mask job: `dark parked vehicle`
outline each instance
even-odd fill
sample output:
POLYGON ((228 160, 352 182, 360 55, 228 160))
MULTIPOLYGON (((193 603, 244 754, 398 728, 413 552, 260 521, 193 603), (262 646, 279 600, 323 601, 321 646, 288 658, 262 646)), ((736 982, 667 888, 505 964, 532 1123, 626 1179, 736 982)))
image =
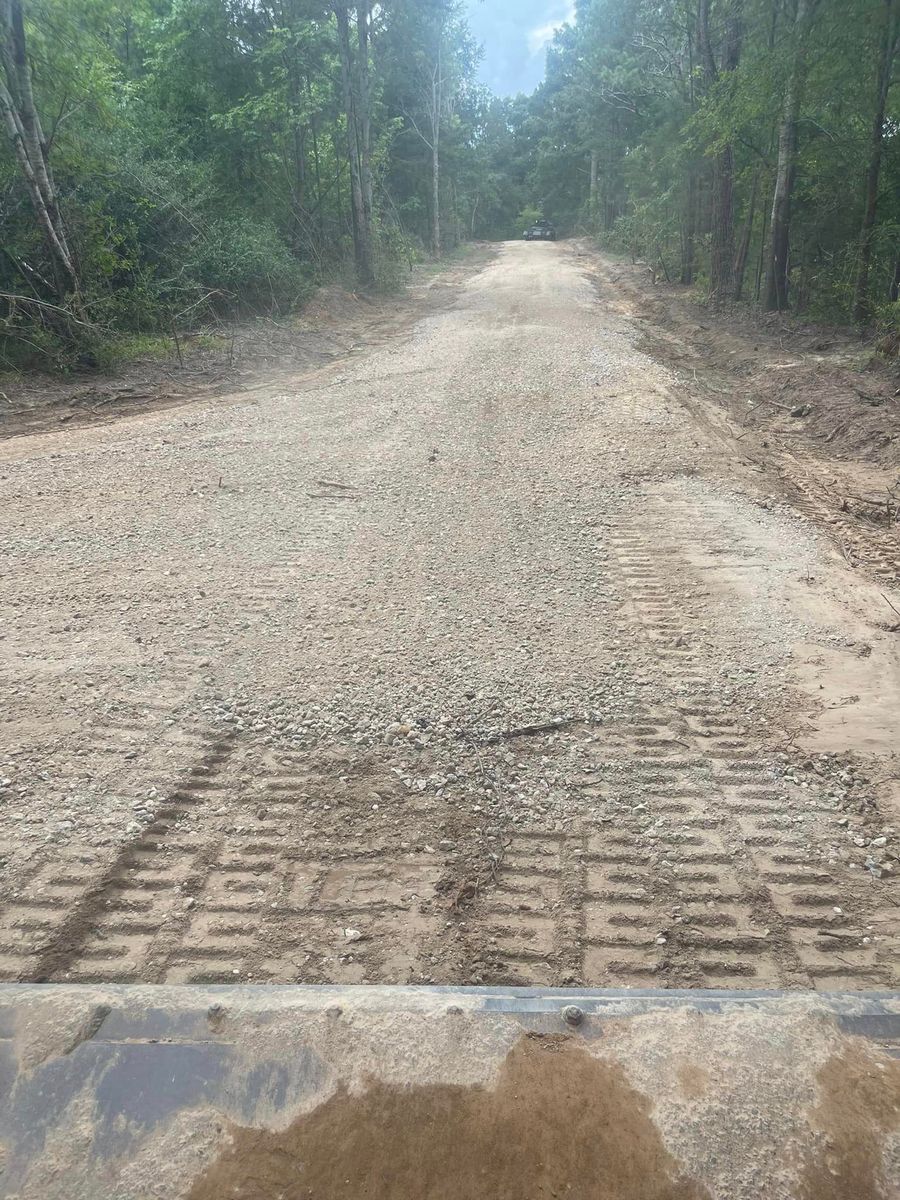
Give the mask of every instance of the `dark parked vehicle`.
POLYGON ((556 240, 556 229, 549 221, 541 220, 532 225, 523 232, 523 236, 524 240, 556 240))

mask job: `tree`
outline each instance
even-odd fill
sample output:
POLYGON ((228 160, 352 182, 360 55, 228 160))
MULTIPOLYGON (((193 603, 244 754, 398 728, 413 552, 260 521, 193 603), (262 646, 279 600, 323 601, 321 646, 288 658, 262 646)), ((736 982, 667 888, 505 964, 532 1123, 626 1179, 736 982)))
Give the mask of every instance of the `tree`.
POLYGON ((455 61, 454 48, 459 52, 463 47, 464 39, 456 0, 397 0, 392 9, 390 25, 395 62, 395 95, 406 123, 427 151, 429 180, 430 248, 434 257, 440 257, 442 249, 441 143, 447 120, 452 112, 459 80, 459 63, 455 61))
POLYGON ((857 321, 865 321, 871 314, 871 300, 869 292, 869 279, 878 202, 879 185, 884 148, 886 110, 900 38, 900 23, 898 19, 897 0, 883 0, 882 15, 883 29, 876 66, 871 142, 865 180, 865 196, 863 217, 859 240, 859 259, 855 285, 854 304, 854 316, 857 321))
POLYGON ((788 292, 791 210, 797 163, 798 141, 798 123, 807 67, 807 41, 818 0, 798 0, 790 36, 791 48, 790 63, 784 91, 783 107, 778 136, 777 163, 771 213, 765 289, 763 307, 771 312, 788 308, 788 292))
POLYGON ((4 71, 0 83, 0 102, 5 128, 24 179, 37 221, 45 237, 52 264, 56 296, 61 305, 69 299, 80 309, 78 272, 60 210, 57 192, 50 164, 50 142, 45 138, 34 96, 26 46, 26 40, 21 0, 0 0, 0 62, 4 71))
POLYGON ((460 0, 0 0, 0 265, 0 353, 10 362, 68 363, 82 338, 170 335, 171 326, 243 312, 284 313, 350 261, 361 286, 392 286, 416 252, 442 253, 462 237, 514 237, 519 214, 538 209, 564 232, 590 233, 611 249, 645 259, 659 275, 701 289, 714 303, 731 295, 835 318, 890 319, 900 286, 900 213, 886 199, 900 194, 900 109, 895 84, 900 0, 581 0, 548 49, 545 79, 530 97, 494 98, 473 79, 479 53, 466 28, 460 0))
POLYGON ((348 8, 339 2, 335 7, 345 110, 350 171, 353 236, 358 280, 364 286, 370 286, 375 280, 372 238, 370 160, 369 138, 370 114, 368 108, 368 5, 360 5, 357 15, 359 26, 359 49, 355 64, 351 53, 348 8))
MULTIPOLYGON (((732 142, 728 138, 715 147, 712 170, 710 233, 710 294, 717 302, 733 294, 735 278, 734 210, 733 193, 734 155, 732 142)), ((710 28, 710 0, 699 0, 698 15, 698 43, 701 54, 707 91, 711 92, 715 88, 727 88, 739 61, 741 40, 741 0, 724 0, 720 16, 723 29, 720 60, 717 64, 710 28)))

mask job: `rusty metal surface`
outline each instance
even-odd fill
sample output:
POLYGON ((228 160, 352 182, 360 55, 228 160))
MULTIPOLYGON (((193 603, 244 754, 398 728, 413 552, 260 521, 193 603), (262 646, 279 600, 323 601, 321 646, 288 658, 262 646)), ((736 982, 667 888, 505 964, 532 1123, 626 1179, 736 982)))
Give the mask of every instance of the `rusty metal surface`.
MULTIPOLYGON (((217 1159, 224 1130, 234 1127, 283 1128, 332 1096, 339 1085, 363 1091, 376 1080, 393 1087, 492 1088, 513 1048, 525 1038, 574 1039, 594 1058, 619 1068, 650 1103, 666 1145, 715 1196, 715 1173, 690 1138, 699 1099, 678 1099, 672 1063, 711 1079, 721 1064, 728 1093, 707 1098, 724 1121, 727 1107, 749 1103, 775 1144, 804 1113, 814 1112, 822 1068, 852 1047, 880 1070, 900 1053, 900 994, 883 992, 832 994, 811 993, 493 988, 336 987, 219 987, 11 985, 0 987, 0 1134, 5 1156, 0 1196, 67 1200, 188 1196, 193 1181, 217 1159)), ((894 1187, 889 1169, 878 1186, 894 1187)), ((747 1175, 735 1162, 735 1179, 747 1175)))

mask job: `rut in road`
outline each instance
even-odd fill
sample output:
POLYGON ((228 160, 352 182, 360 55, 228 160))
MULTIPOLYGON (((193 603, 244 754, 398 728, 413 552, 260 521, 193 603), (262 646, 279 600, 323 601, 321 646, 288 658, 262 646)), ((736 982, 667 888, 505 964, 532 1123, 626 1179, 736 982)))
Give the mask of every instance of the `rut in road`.
POLYGON ((816 525, 781 501, 777 481, 730 456, 680 401, 685 383, 636 348, 639 330, 584 273, 582 260, 564 244, 511 244, 413 332, 268 399, 174 409, 114 426, 22 439, 3 448, 10 525, 4 593, 7 724, 0 837, 7 867, 0 897, 0 970, 4 979, 446 983, 862 988, 896 984, 896 818, 879 780, 891 773, 890 716, 898 704, 896 640, 872 618, 885 585, 853 574, 816 525))

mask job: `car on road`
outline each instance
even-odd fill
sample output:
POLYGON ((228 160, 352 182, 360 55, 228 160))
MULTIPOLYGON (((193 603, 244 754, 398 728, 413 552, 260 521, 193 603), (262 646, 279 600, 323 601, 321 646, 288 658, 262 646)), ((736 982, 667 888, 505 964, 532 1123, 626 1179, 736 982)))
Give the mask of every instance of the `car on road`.
POLYGON ((524 240, 556 240, 556 228, 548 221, 542 220, 535 223, 524 230, 523 235, 524 240))

